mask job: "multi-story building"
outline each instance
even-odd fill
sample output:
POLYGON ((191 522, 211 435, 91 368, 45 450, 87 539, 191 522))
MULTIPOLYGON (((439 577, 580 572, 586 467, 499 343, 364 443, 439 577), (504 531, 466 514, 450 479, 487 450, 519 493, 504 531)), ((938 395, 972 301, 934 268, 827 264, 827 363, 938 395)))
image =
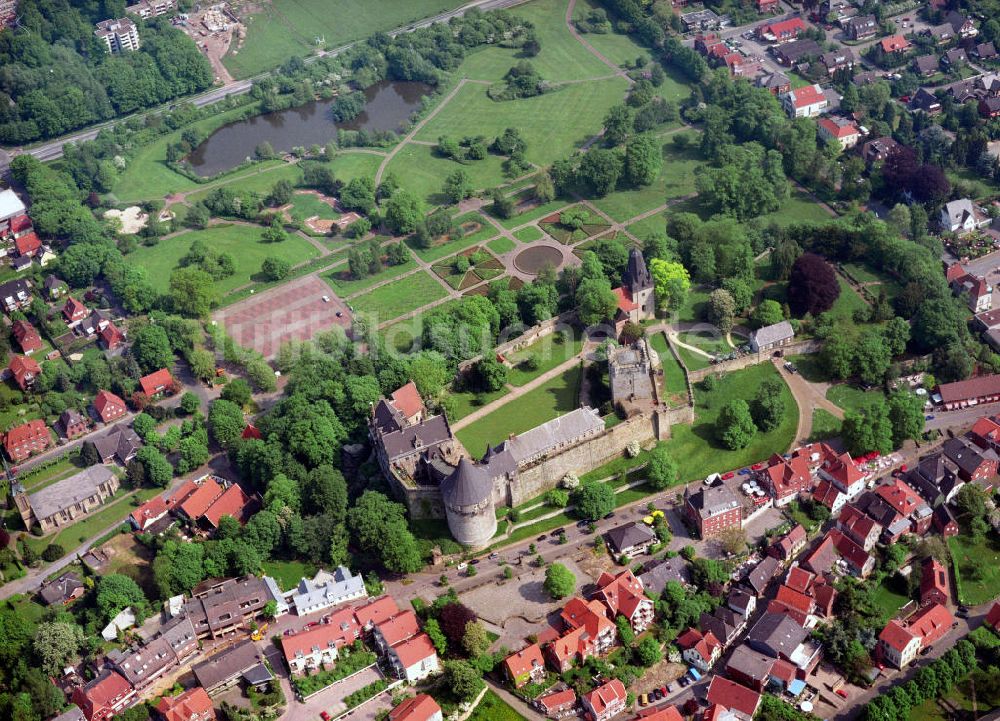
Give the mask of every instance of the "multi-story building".
POLYGON ((329 616, 325 622, 298 633, 282 637, 281 644, 285 659, 292 673, 299 674, 332 662, 337 658, 340 648, 352 643, 360 637, 361 627, 354 615, 353 609, 345 608, 329 616))
POLYGON ((714 537, 731 528, 740 528, 742 524, 742 507, 734 492, 722 482, 716 482, 713 486, 703 486, 693 493, 685 488, 685 512, 692 524, 696 527, 701 538, 705 539, 714 537))
POLYGON ((133 702, 136 696, 136 692, 126 679, 116 671, 104 671, 96 678, 85 685, 76 687, 72 694, 72 700, 83 712, 88 721, 106 721, 126 708, 133 702))
POLYGON ((541 649, 537 643, 533 643, 525 648, 510 655, 504 660, 503 669, 507 678, 512 685, 519 688, 529 683, 541 683, 546 675, 545 664, 541 649))
POLYGON ((388 721, 443 721, 443 712, 437 702, 427 694, 419 694, 407 698, 389 712, 388 721))
POLYGON ((625 710, 627 703, 627 693, 622 681, 615 679, 598 687, 581 697, 581 702, 591 721, 607 721, 625 710))
POLYGON ((322 570, 317 573, 313 579, 301 579, 291 600, 299 616, 324 610, 349 601, 364 598, 368 595, 362 577, 358 575, 352 575, 349 569, 339 565, 332 573, 322 570))
POLYGON ((814 84, 791 90, 780 98, 787 113, 791 118, 808 117, 815 117, 821 114, 828 107, 829 102, 819 85, 814 84))
POLYGON ((42 420, 36 419, 15 427, 3 435, 4 448, 9 458, 15 462, 23 461, 32 455, 46 450, 52 444, 52 439, 49 429, 42 420))
POLYGON ((646 596, 641 582, 632 574, 631 570, 626 570, 617 575, 604 572, 597 581, 599 589, 593 597, 605 604, 609 618, 616 618, 620 615, 625 617, 636 634, 640 634, 648 628, 653 621, 654 611, 653 602, 646 596))
POLYGON ((93 404, 94 410, 103 423, 107 424, 115 421, 119 419, 127 413, 127 408, 123 400, 115 394, 105 390, 99 390, 95 397, 93 404))
POLYGON ((177 0, 140 0, 140 2, 126 6, 125 11, 127 14, 136 16, 142 19, 147 19, 160 16, 174 12, 177 7, 177 0))
POLYGON ((416 636, 400 643, 388 649, 387 657, 394 675, 412 684, 438 671, 440 667, 437 654, 432 642, 426 633, 421 633, 416 636))
POLYGON ((109 53, 115 54, 137 50, 140 46, 140 38, 135 24, 130 18, 120 18, 101 21, 96 24, 95 34, 105 45, 109 53))

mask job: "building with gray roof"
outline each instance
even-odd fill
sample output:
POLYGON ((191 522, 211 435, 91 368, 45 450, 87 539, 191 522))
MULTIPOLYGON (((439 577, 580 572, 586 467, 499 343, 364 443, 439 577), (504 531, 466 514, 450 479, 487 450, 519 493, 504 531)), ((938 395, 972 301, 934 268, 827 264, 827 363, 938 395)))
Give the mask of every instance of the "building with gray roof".
POLYGON ((612 402, 626 416, 631 416, 649 407, 655 400, 655 392, 652 377, 653 367, 659 364, 654 361, 655 351, 651 351, 645 339, 640 339, 630 345, 624 346, 612 346, 608 352, 608 366, 609 380, 612 402))
POLYGON ((648 551, 651 546, 657 542, 657 537, 654 531, 644 523, 638 522, 630 522, 611 529, 604 534, 608 546, 615 555, 632 557, 648 551))
POLYGON ((787 345, 791 343, 794 337, 794 331, 788 320, 775 324, 763 327, 752 332, 750 338, 750 344, 753 351, 757 352, 765 352, 781 346, 787 345))
POLYGON ((324 570, 318 571, 313 579, 302 578, 291 598, 292 603, 298 616, 314 613, 353 600, 366 597, 367 593, 362 576, 352 575, 349 569, 339 565, 332 573, 324 570))
POLYGON ((772 658, 782 658, 786 660, 791 660, 797 649, 808 638, 809 632, 797 623, 789 615, 778 613, 766 613, 758 621, 749 632, 747 642, 755 650, 772 658))
POLYGON ((227 649, 192 667, 193 674, 198 682, 210 695, 214 695, 238 683, 242 678, 251 685, 259 685, 272 679, 264 664, 265 658, 252 641, 247 639, 227 649))
POLYGON ((473 547, 480 547, 488 543, 495 535, 497 527, 493 494, 493 484, 488 471, 488 466, 477 464, 463 456, 454 472, 442 482, 441 489, 448 525, 453 536, 462 544, 473 547))
POLYGON ((102 505, 115 494, 120 486, 118 476, 110 469, 104 466, 96 465, 30 494, 20 492, 15 495, 15 502, 28 528, 37 523, 43 532, 72 523, 77 519, 102 505))
POLYGON ((638 577, 644 588, 649 591, 658 594, 662 594, 668 582, 673 581, 686 585, 691 583, 691 577, 687 562, 680 555, 660 561, 651 561, 644 565, 642 572, 638 577))
POLYGON ((118 424, 109 431, 92 441, 103 463, 109 463, 115 460, 125 466, 133 458, 142 446, 142 442, 132 428, 122 424, 118 424))

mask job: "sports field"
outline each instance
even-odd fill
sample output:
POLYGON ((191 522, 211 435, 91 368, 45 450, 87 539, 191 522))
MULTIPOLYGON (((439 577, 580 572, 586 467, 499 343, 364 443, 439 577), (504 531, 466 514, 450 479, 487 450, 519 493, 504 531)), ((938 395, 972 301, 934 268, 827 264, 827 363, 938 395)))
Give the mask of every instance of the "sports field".
POLYGON ((141 246, 127 256, 127 261, 146 269, 151 283, 158 292, 166 292, 169 288, 170 275, 178 266, 178 261, 186 254, 194 240, 200 239, 210 248, 220 253, 229 253, 235 262, 235 274, 215 282, 219 292, 223 294, 251 282, 267 256, 276 256, 284 258, 294 266, 319 255, 319 251, 310 243, 301 237, 291 234, 282 243, 266 243, 261 240, 263 228, 256 226, 226 224, 214 226, 204 230, 192 231, 158 242, 155 246, 141 246))

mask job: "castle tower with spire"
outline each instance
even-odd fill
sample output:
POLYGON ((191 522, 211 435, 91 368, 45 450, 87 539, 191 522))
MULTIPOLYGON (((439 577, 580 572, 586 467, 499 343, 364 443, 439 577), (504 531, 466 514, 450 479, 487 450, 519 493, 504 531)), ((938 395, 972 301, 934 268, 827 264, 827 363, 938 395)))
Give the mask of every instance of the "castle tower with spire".
POLYGON ((653 280, 640 250, 633 247, 630 251, 627 265, 622 277, 622 288, 630 296, 631 300, 638 307, 641 320, 655 317, 655 301, 653 280))
POLYGON ((454 538, 464 545, 475 548, 486 546, 496 533, 497 529, 495 506, 493 499, 493 484, 486 467, 475 463, 467 457, 463 457, 454 472, 444 479, 441 484, 441 491, 449 528, 454 538))

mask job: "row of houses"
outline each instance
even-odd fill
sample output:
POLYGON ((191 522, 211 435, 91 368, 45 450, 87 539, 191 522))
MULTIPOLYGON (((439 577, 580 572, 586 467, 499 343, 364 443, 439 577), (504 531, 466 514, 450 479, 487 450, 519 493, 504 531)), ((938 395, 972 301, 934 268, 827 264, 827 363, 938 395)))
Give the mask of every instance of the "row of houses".
POLYGON ((242 524, 246 523, 259 506, 258 501, 246 493, 241 486, 214 475, 207 474, 196 479, 189 479, 172 493, 156 496, 135 509, 129 516, 129 522, 136 531, 147 533, 160 533, 177 519, 188 521, 195 528, 199 528, 206 532, 211 532, 217 529, 223 517, 230 515, 242 524))
POLYGON ((43 267, 56 258, 50 247, 43 244, 36 232, 23 202, 13 190, 8 189, 0 191, 0 258, 8 258, 11 268, 18 273, 28 270, 35 259, 43 267))

